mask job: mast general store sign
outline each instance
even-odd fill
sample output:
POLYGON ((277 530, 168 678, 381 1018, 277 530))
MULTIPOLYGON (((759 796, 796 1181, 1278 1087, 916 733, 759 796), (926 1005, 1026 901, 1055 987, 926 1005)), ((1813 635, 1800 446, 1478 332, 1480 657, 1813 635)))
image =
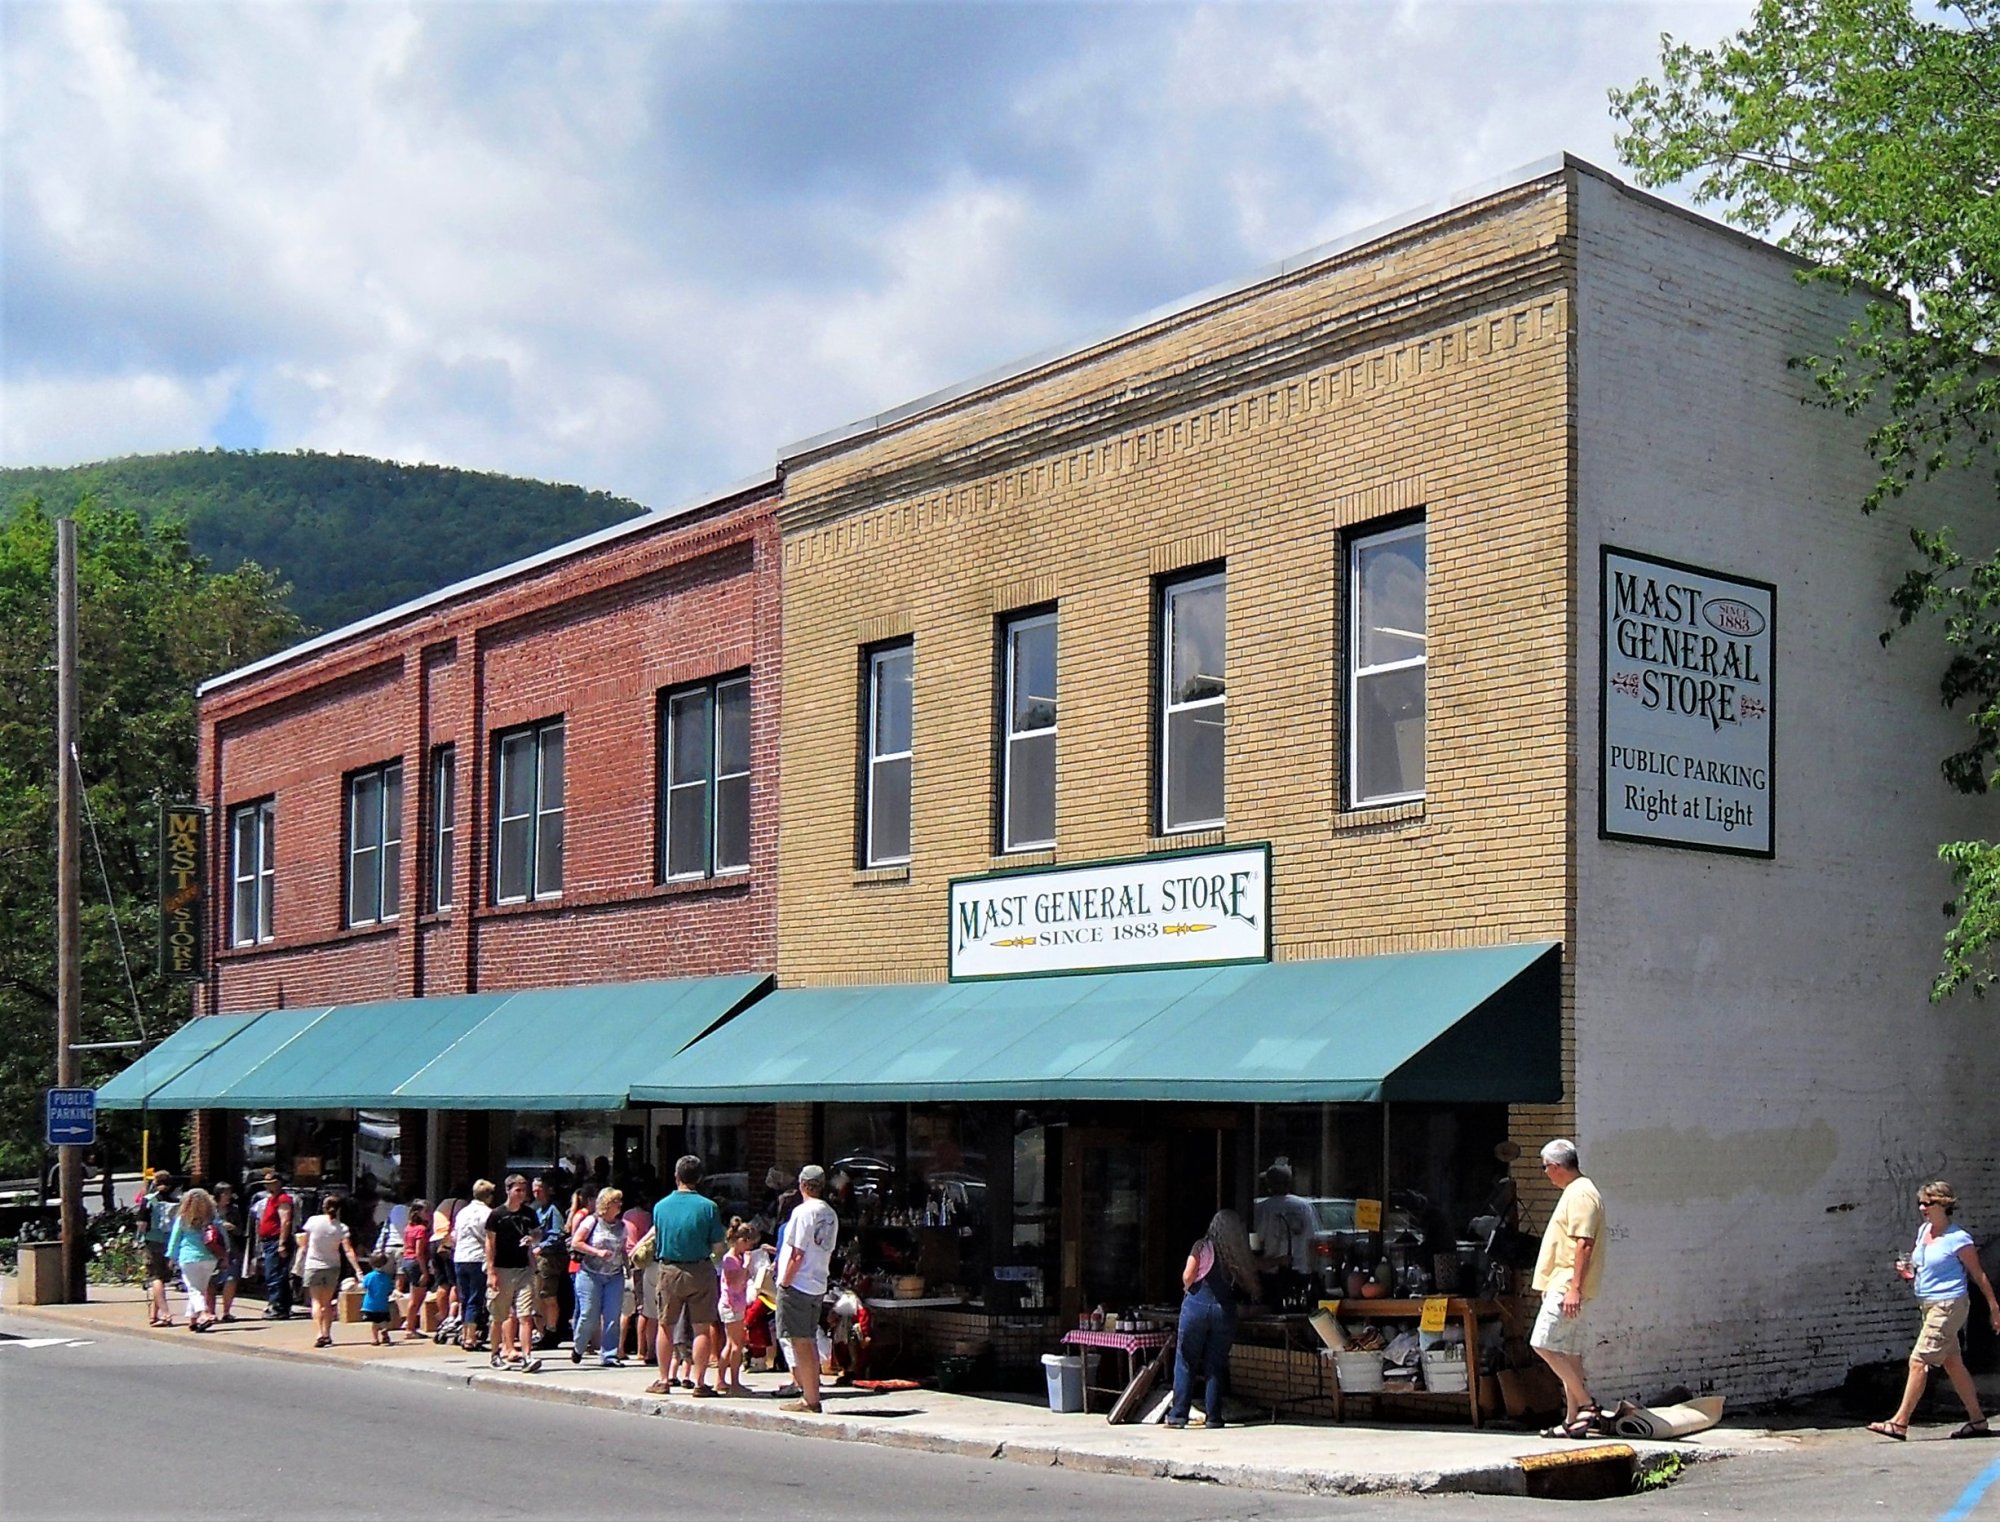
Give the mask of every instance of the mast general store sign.
POLYGON ((1183 853, 1069 869, 1041 869, 956 880, 950 887, 950 975, 954 980, 1261 961, 1269 958, 1269 847, 1263 846, 1183 853))
POLYGON ((1775 587, 1768 585, 1605 546, 1602 554, 1600 832, 1603 837, 1763 856, 1773 855, 1775 587))

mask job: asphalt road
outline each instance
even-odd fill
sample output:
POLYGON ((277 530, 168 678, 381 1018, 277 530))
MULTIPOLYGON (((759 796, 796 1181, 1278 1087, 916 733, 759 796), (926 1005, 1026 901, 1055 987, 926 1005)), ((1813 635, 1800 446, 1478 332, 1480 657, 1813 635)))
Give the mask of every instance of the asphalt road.
POLYGON ((2000 1443, 1882 1442, 1846 1432, 1809 1438, 1790 1456, 1701 1465, 1662 1493, 1608 1502, 1565 1504, 1467 1496, 1314 1497, 1072 1472, 729 1428, 523 1399, 328 1365, 295 1365, 216 1353, 200 1343, 108 1336, 81 1346, 50 1335, 49 1325, 0 1315, 0 1519, 321 1520, 539 1519, 745 1517, 945 1522, 961 1519, 1194 1522, 1198 1519, 1333 1518, 1367 1522, 1502 1522, 1559 1516, 1689 1522, 1699 1518, 2000 1520, 2000 1443), (1953 1510, 1989 1468, 1996 1479, 1970 1510, 1953 1510))

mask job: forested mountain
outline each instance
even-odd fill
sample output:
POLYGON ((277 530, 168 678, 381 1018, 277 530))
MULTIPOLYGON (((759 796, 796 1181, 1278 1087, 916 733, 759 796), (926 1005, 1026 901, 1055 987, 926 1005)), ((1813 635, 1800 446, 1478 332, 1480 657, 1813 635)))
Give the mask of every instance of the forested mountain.
POLYGON ((292 586, 288 605, 308 627, 330 629, 639 513, 640 505, 602 492, 437 466, 407 466, 354 455, 211 450, 129 457, 66 469, 0 468, 0 510, 37 495, 51 512, 67 511, 86 493, 104 507, 132 510, 148 521, 176 517, 186 524, 193 547, 219 573, 253 561, 292 586))

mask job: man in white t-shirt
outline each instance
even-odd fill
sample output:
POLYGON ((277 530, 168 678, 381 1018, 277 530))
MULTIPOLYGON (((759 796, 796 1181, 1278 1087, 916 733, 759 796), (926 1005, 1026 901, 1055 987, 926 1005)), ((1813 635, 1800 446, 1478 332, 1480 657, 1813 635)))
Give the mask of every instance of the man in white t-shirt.
POLYGON ((478 1347, 480 1339, 480 1323, 485 1321, 488 1277, 487 1248, 487 1225, 496 1191, 491 1180, 481 1179, 474 1183, 472 1200, 462 1206, 454 1220, 453 1235, 453 1262, 459 1297, 461 1322, 460 1345, 468 1350, 478 1347))
POLYGON ((779 1408, 787 1411, 821 1412, 817 1337, 838 1229, 837 1214, 825 1200, 826 1174, 820 1165, 806 1165, 797 1178, 802 1198, 787 1221, 778 1261, 777 1333, 789 1346, 800 1398, 779 1408))

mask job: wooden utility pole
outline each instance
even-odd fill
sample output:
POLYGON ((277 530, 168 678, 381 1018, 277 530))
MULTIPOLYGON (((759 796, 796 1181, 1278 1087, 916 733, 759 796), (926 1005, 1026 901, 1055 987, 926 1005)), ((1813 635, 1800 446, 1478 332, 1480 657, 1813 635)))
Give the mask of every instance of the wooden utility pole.
MULTIPOLYGON (((56 1085, 66 1089, 77 1086, 76 1044, 80 1031, 80 829, 76 741, 78 722, 77 676, 76 533, 74 520, 65 516, 57 520, 57 873, 57 1026, 56 1085)), ((82 1201, 82 1157, 76 1146, 58 1148, 64 1296, 71 1304, 86 1301, 86 1224, 82 1201)))

